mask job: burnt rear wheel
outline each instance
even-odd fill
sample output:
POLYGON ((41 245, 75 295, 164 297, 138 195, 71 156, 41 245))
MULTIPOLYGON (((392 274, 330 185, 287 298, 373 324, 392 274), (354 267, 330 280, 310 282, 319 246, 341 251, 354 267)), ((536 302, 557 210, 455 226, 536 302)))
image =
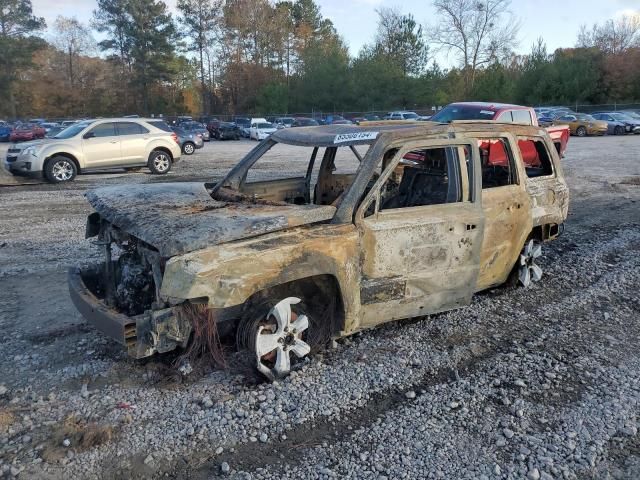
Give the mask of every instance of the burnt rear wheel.
POLYGON ((541 280, 543 273, 541 267, 535 262, 542 254, 542 250, 541 245, 531 240, 525 245, 519 258, 518 267, 518 277, 520 284, 526 288, 530 286, 532 282, 537 282, 541 280))

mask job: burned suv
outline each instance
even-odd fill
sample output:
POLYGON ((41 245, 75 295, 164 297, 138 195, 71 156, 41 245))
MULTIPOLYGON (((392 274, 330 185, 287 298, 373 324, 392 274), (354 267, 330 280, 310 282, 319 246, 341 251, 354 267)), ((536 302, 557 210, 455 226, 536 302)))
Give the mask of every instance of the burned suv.
POLYGON ((96 213, 89 215, 86 235, 104 250, 104 262, 89 269, 71 269, 69 279, 72 299, 79 310, 98 329, 125 345, 130 355, 139 358, 187 346, 196 337, 231 339, 254 356, 258 370, 271 379, 287 375, 295 358, 307 355, 315 345, 393 320, 431 314, 468 305, 474 293, 501 284, 511 276, 526 286, 543 276, 536 262, 542 243, 557 237, 568 212, 568 192, 557 151, 546 131, 538 127, 479 122, 392 124, 381 122, 361 126, 339 125, 279 130, 257 146, 217 184, 188 183, 110 186, 86 194, 96 213), (305 162, 298 176, 252 181, 257 169, 262 177, 274 171, 255 166, 281 145, 296 146, 294 158, 285 157, 286 163, 305 162), (345 164, 355 166, 345 173, 345 164))

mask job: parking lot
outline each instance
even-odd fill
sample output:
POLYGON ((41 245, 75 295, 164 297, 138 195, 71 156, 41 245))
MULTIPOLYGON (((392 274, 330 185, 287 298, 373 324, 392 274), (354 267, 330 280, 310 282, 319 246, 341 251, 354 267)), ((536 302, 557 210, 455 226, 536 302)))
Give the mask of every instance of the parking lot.
MULTIPOLYGON (((399 322, 347 339, 311 359, 286 380, 266 385, 238 371, 197 371, 183 379, 169 360, 156 357, 143 362, 129 359, 116 344, 85 324, 69 299, 66 282, 67 267, 100 259, 98 248, 84 239, 85 219, 90 210, 82 195, 87 189, 106 184, 181 181, 216 181, 257 143, 248 140, 206 143, 203 149, 177 163, 168 175, 116 172, 81 175, 73 183, 57 186, 0 174, 0 346, 0 475, 28 478, 209 478, 224 474, 236 478, 481 478, 579 479, 640 478, 640 355, 638 351, 640 296, 640 136, 571 139, 563 164, 571 192, 570 214, 563 237, 544 247, 544 279, 529 289, 502 287, 477 295, 469 307, 445 314, 399 322)), ((263 178, 303 171, 307 161, 296 162, 297 148, 271 155, 257 170, 263 178)), ((0 157, 4 158, 7 144, 0 144, 0 157)))

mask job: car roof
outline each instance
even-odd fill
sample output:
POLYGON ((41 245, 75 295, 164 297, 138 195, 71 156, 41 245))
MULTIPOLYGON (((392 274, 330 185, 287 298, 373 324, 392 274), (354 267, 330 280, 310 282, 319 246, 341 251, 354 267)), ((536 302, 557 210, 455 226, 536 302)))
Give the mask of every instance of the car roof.
POLYGON ((494 111, 498 111, 508 109, 523 109, 529 110, 530 107, 519 105, 503 103, 495 102, 456 102, 447 106, 462 106, 475 107, 494 111))
POLYGON ((397 138, 430 135, 448 135, 452 132, 512 132, 523 135, 535 135, 544 134, 544 129, 540 127, 515 124, 508 124, 491 121, 456 121, 451 124, 446 124, 434 122, 411 121, 390 123, 373 121, 357 125, 332 125, 305 127, 278 130, 272 134, 271 139, 276 142, 290 145, 316 147, 340 147, 356 145, 372 145, 382 133, 393 133, 397 138), (340 141, 336 141, 339 135, 344 136, 340 141))

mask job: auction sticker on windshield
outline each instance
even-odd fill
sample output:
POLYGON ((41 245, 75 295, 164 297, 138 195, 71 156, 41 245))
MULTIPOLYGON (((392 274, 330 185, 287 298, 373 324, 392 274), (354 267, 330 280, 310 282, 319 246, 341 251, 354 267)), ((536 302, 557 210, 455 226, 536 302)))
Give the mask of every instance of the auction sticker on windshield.
POLYGON ((334 140, 334 144, 344 143, 354 141, 360 141, 373 140, 377 138, 379 132, 357 132, 355 133, 342 134, 336 135, 334 140))

